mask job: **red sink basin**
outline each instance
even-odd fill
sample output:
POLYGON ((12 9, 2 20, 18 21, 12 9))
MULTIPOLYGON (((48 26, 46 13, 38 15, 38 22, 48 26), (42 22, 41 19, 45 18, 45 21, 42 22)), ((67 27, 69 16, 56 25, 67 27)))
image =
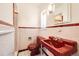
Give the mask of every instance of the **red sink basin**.
POLYGON ((42 46, 46 48, 52 53, 56 56, 67 56, 71 55, 76 52, 77 52, 77 42, 70 40, 63 39, 63 40, 65 44, 63 47, 57 48, 53 45, 51 40, 50 39, 40 38, 40 44, 42 44, 42 46))

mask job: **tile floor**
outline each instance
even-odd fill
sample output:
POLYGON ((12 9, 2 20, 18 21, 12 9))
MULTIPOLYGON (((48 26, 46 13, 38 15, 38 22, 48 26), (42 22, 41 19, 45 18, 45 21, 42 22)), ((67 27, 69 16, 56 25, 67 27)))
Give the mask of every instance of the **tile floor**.
MULTIPOLYGON (((28 50, 20 52, 19 52, 18 56, 30 56, 30 53, 32 53, 28 50)), ((46 56, 43 52, 42 55, 42 56, 46 56)), ((37 54, 39 55, 35 55, 37 56, 41 56, 41 54, 37 54)))
POLYGON ((20 52, 19 52, 18 56, 30 56, 30 53, 32 53, 28 50, 20 52))

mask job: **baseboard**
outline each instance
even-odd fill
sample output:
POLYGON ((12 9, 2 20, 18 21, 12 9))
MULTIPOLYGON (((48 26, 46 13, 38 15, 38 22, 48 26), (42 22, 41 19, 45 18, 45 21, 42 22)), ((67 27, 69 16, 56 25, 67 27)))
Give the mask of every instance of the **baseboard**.
POLYGON ((27 48, 25 49, 20 50, 17 52, 20 52, 28 50, 27 48))
POLYGON ((15 50, 14 56, 18 56, 18 53, 20 52, 16 51, 15 50))

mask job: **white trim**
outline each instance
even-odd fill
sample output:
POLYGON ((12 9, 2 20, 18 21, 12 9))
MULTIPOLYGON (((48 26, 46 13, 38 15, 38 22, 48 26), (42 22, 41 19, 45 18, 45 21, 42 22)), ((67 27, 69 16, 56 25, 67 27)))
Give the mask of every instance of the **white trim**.
POLYGON ((16 31, 14 30, 2 30, 1 32, 0 30, 0 35, 10 33, 16 31))
POLYGON ((41 13, 41 28, 46 28, 46 24, 47 14, 47 10, 45 8, 41 13))

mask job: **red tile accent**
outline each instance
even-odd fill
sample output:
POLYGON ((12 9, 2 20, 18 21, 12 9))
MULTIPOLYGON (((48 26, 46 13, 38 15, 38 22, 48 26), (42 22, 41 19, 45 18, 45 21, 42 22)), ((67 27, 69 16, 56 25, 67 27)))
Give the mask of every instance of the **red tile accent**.
POLYGON ((79 26, 79 23, 74 23, 72 24, 65 24, 61 25, 51 26, 47 26, 47 28, 51 28, 62 27, 74 26, 79 26))
MULTIPOLYGON (((73 23, 71 24, 65 24, 53 26, 48 26, 45 28, 53 28, 60 27, 64 27, 75 26, 79 26, 79 23, 73 23)), ((35 29, 41 29, 41 27, 18 27, 20 28, 24 28, 35 29)))
POLYGON ((24 28, 35 29, 41 29, 41 27, 18 27, 20 28, 24 28))

